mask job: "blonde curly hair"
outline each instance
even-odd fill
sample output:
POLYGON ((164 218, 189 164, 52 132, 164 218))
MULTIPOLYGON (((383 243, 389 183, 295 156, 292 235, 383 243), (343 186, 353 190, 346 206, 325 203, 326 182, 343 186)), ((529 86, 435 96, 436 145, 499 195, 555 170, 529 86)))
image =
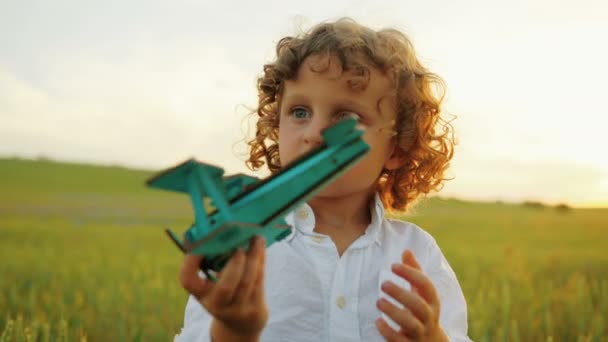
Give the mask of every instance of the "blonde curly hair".
POLYGON ((258 117, 255 137, 249 141, 250 154, 246 164, 251 170, 256 170, 267 164, 271 174, 281 169, 278 141, 279 115, 278 111, 281 94, 285 80, 293 80, 304 59, 312 55, 337 56, 344 70, 366 71, 366 64, 378 69, 393 81, 397 100, 396 117, 394 129, 403 164, 395 170, 383 170, 378 180, 377 189, 385 208, 390 211, 405 211, 422 195, 441 188, 445 179, 444 174, 453 155, 454 144, 453 129, 450 123, 441 118, 441 105, 445 92, 444 82, 440 77, 426 69, 417 58, 412 43, 404 34, 394 29, 386 29, 375 31, 363 26, 348 18, 344 18, 334 22, 318 24, 307 32, 295 37, 284 37, 277 44, 275 61, 263 66, 264 74, 257 79, 258 105, 255 113, 258 117))

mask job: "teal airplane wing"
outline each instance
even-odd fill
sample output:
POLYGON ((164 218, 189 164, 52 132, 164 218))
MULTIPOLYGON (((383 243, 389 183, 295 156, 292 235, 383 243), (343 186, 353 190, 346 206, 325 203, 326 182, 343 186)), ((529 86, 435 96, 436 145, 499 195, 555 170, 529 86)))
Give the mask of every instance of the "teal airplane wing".
MULTIPOLYGON (((188 184, 189 175, 198 169, 202 169, 215 178, 219 178, 224 174, 224 170, 221 168, 210 164, 199 162, 194 159, 190 159, 172 168, 167 169, 147 181, 147 185, 151 187, 156 188, 179 192, 189 193, 189 182, 188 184)), ((202 189, 202 195, 205 195, 202 189)))
MULTIPOLYGON (((201 169, 207 172, 214 178, 218 178, 223 175, 224 170, 216 166, 210 164, 197 161, 194 159, 190 159, 172 168, 166 170, 147 181, 148 186, 177 192, 190 193, 190 187, 188 183, 189 174, 196 173, 197 169, 201 169)), ((223 188, 227 198, 229 200, 235 197, 241 192, 259 181, 258 178, 242 174, 236 174, 222 177, 221 186, 218 182, 218 189, 223 188)), ((203 186, 199 186, 202 197, 212 198, 206 192, 203 186)))
POLYGON ((234 199, 238 195, 259 181, 259 179, 255 177, 250 176, 243 174, 237 174, 229 176, 223 178, 223 182, 226 193, 229 200, 234 199))

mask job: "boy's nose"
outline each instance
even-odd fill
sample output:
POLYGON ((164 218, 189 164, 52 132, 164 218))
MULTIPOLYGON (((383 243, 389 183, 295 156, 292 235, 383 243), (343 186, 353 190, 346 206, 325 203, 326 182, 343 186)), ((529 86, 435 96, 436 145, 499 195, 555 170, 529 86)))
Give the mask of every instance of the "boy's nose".
POLYGON ((314 119, 308 126, 306 132, 304 136, 304 141, 305 143, 313 146, 317 146, 323 143, 323 139, 321 133, 325 129, 329 127, 333 124, 331 120, 319 118, 320 119, 314 119))

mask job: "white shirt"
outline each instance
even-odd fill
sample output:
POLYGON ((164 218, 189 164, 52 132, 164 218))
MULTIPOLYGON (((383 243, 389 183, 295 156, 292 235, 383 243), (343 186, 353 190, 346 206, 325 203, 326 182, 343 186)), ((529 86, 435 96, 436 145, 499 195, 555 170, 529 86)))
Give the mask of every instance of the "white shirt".
MULTIPOLYGON (((305 204, 286 216, 286 222, 292 226, 292 234, 283 240, 272 245, 267 249, 265 276, 265 297, 269 310, 269 319, 261 337, 262 341, 316 342, 323 341, 339 342, 368 341, 384 341, 375 325, 375 320, 382 315, 375 305, 378 298, 387 296, 379 289, 382 282, 388 279, 400 286, 410 288, 407 282, 390 271, 392 264, 401 262, 401 253, 407 249, 412 250, 424 272, 431 280, 439 294, 441 306, 440 324, 452 342, 470 341, 467 335, 467 309, 465 299, 456 277, 435 241, 430 235, 414 224, 384 217, 384 209, 377 195, 370 209, 372 220, 364 235, 355 240, 340 257, 332 240, 327 236, 314 232, 315 223, 312 209, 305 204)), ((184 326, 175 341, 211 341, 209 333, 212 317, 194 297, 190 296, 185 311, 184 326)))

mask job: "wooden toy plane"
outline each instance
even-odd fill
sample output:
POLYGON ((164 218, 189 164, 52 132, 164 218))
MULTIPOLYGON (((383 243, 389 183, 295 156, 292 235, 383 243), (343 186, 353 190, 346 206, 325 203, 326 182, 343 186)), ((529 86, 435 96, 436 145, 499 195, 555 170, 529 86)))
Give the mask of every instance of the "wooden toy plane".
POLYGON ((147 181, 147 186, 190 194, 196 222, 184 233, 183 242, 171 231, 167 229, 169 236, 183 252, 204 256, 201 269, 209 279, 215 280, 215 273, 221 270, 233 252, 238 248, 248 249, 250 239, 258 234, 264 236, 267 246, 288 236, 291 232, 291 228, 284 220, 285 215, 310 198, 353 165, 369 151, 369 147, 362 139, 363 132, 356 128, 356 119, 346 119, 322 131, 324 143, 276 173, 263 180, 241 174, 223 177, 224 169, 191 159, 158 174, 147 181))

